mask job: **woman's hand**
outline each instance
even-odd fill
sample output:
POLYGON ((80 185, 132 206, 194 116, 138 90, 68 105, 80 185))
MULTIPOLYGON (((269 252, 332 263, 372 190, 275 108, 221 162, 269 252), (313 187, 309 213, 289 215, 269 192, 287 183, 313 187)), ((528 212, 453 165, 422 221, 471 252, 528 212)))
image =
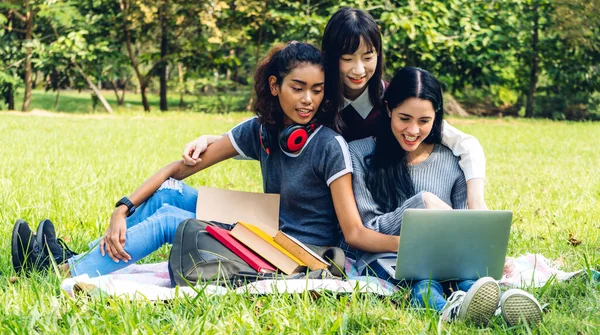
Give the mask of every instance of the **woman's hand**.
POLYGON ((123 249, 126 241, 126 233, 127 229, 126 222, 126 216, 127 206, 120 206, 114 210, 112 215, 110 224, 104 236, 100 242, 100 251, 103 257, 107 253, 112 260, 116 262, 122 261, 127 262, 131 260, 131 256, 123 249))
POLYGON ((427 209, 453 209, 449 205, 444 202, 438 197, 434 194, 429 192, 423 192, 423 200, 427 209))
POLYGON ((208 146, 215 142, 223 137, 222 135, 203 135, 198 138, 194 140, 186 145, 182 154, 183 161, 185 165, 191 166, 195 165, 202 160, 199 156, 206 150, 208 146))
POLYGON ((514 258, 512 257, 506 257, 504 267, 503 275, 504 275, 508 278, 512 276, 515 268, 514 262, 514 258))

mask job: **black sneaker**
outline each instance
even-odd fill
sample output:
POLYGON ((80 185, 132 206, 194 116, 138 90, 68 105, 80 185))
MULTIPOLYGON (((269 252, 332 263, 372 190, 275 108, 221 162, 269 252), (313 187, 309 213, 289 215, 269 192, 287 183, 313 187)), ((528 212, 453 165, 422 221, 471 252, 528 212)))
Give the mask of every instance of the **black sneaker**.
POLYGON ((49 264, 40 246, 26 221, 20 219, 16 221, 13 229, 11 246, 12 252, 12 260, 13 266, 17 274, 27 273, 33 270, 41 271, 47 268, 49 264))
POLYGON ((49 219, 41 221, 37 230, 36 243, 42 247, 43 253, 52 259, 58 264, 63 264, 70 258, 77 254, 70 249, 62 239, 56 237, 56 233, 54 225, 49 219))

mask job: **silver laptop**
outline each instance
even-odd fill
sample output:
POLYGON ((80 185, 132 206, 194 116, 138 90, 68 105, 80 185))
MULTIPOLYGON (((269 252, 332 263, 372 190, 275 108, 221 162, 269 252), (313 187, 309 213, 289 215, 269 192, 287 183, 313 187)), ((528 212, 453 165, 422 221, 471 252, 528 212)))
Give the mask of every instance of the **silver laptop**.
POLYGON ((409 280, 432 279, 441 281, 448 280, 477 279, 481 277, 488 276, 498 280, 502 277, 512 220, 512 212, 501 210, 443 210, 409 209, 404 212, 397 257, 378 260, 379 264, 394 278, 409 280))

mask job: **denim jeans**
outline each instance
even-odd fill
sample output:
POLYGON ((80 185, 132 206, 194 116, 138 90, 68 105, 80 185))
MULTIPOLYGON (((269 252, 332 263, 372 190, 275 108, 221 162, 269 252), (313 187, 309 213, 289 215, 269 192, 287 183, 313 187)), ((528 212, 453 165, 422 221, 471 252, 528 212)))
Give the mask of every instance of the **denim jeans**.
POLYGON ((197 196, 197 190, 177 180, 169 179, 145 202, 139 206, 131 216, 126 219, 127 229, 124 250, 133 258, 128 262, 121 261, 115 262, 108 255, 102 256, 99 249, 98 239, 90 243, 91 250, 86 253, 69 258, 68 262, 72 276, 76 276, 86 274, 91 277, 108 274, 134 263, 147 256, 167 243, 172 243, 179 223, 187 219, 195 217, 197 196))
POLYGON ((441 311, 446 303, 445 293, 450 295, 451 289, 467 292, 476 281, 471 280, 455 281, 447 281, 442 283, 438 281, 428 279, 419 281, 407 282, 395 279, 375 260, 367 266, 362 275, 369 275, 378 277, 398 286, 411 287, 411 303, 417 307, 425 307, 432 308, 437 311, 441 311))
POLYGON ((449 295, 452 291, 460 290, 466 292, 470 289, 475 282, 474 280, 450 281, 442 282, 427 279, 419 281, 413 282, 411 286, 411 295, 413 304, 420 307, 432 308, 438 312, 442 310, 446 303, 445 293, 449 295))

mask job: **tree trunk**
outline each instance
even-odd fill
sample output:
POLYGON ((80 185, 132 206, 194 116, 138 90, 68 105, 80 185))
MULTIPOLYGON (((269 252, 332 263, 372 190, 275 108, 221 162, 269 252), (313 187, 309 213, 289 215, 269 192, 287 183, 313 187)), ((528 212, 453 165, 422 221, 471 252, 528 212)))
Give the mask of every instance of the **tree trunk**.
POLYGON ((530 118, 534 116, 534 106, 536 89, 538 77, 539 65, 539 48, 538 44, 539 34, 539 17, 538 6, 535 2, 532 8, 533 12, 533 24, 532 39, 531 48, 532 52, 530 77, 528 93, 526 106, 525 117, 530 118))
MULTIPOLYGON (((234 68, 233 74, 232 76, 232 80, 237 83, 240 83, 239 68, 240 67, 236 65, 234 68)), ((236 55, 241 53, 238 50, 240 49, 236 47, 234 51, 235 56, 236 55)))
MULTIPOLYGON (((116 97, 118 106, 122 106, 123 105, 123 101, 124 99, 119 96, 118 87, 117 88, 117 83, 115 80, 111 80, 112 87, 116 97)), ((124 96, 124 91, 123 93, 123 98, 124 96)))
MULTIPOLYGON (((229 81, 231 80, 232 72, 230 66, 228 66, 226 70, 226 80, 229 81)), ((235 51, 234 49, 230 49, 229 52, 229 56, 232 60, 233 57, 235 57, 235 51)), ((234 62, 230 62, 231 65, 234 62)))
MULTIPOLYGON (((29 111, 31 102, 32 88, 32 49, 29 45, 25 49, 25 58, 26 56, 24 67, 24 79, 25 87, 24 100, 22 108, 23 112, 29 111)), ((25 31, 25 43, 29 43, 32 39, 33 21, 33 11, 28 1, 27 4, 27 13, 25 14, 26 20, 25 22, 26 26, 25 31)))
POLYGON ((84 72, 82 68, 76 63, 72 60, 71 59, 71 64, 73 64, 78 73, 85 79, 89 86, 100 101, 107 112, 111 114, 113 113, 113 111, 111 107, 103 96, 101 92, 98 88, 92 81, 84 72))
POLYGON ((12 83, 8 83, 10 84, 7 84, 7 89, 5 93, 5 100, 8 106, 8 110, 13 110, 15 109, 14 96, 14 87, 12 83))
POLYGON ((56 112, 59 105, 60 95, 60 90, 58 87, 56 91, 56 96, 54 105, 54 109, 56 112))
POLYGON ((150 108, 148 100, 146 94, 147 86, 148 86, 145 82, 140 88, 140 92, 141 94, 144 111, 149 112, 150 110, 150 108))
POLYGON ((160 111, 168 111, 167 90, 167 63, 166 59, 168 54, 168 17, 167 13, 169 1, 168 0, 164 0, 159 10, 160 10, 161 38, 161 59, 159 67, 160 85, 160 111))
POLYGON ((128 78, 126 78, 123 84, 123 86, 120 99, 118 99, 118 104, 119 106, 123 106, 124 105, 124 101, 127 85, 130 79, 128 78))
MULTIPOLYGON (((263 26, 265 22, 262 23, 259 28, 257 41, 256 45, 255 60, 255 68, 257 67, 260 60, 260 51, 262 42, 263 34, 263 30, 264 32, 263 26)), ((253 95, 251 94, 249 99, 246 105, 246 110, 250 111, 252 109, 253 103, 253 95)), ((264 18, 265 16, 268 4, 268 0, 264 0, 264 5, 262 9, 262 15, 260 15, 264 18)))
MULTIPOLYGON (((133 51, 131 39, 131 33, 129 29, 128 20, 130 2, 125 0, 120 0, 119 3, 125 19, 123 26, 123 31, 125 34, 125 41, 129 59, 134 70, 139 83, 139 87, 141 94, 144 111, 149 112, 150 110, 149 104, 146 95, 146 89, 148 85, 148 79, 144 77, 141 73, 133 51)), ((151 72, 149 72, 148 75, 149 76, 151 72)))
POLYGON ((179 85, 179 90, 180 96, 179 107, 181 108, 185 108, 184 93, 185 93, 184 78, 183 67, 182 63, 179 62, 177 65, 178 69, 179 85))

